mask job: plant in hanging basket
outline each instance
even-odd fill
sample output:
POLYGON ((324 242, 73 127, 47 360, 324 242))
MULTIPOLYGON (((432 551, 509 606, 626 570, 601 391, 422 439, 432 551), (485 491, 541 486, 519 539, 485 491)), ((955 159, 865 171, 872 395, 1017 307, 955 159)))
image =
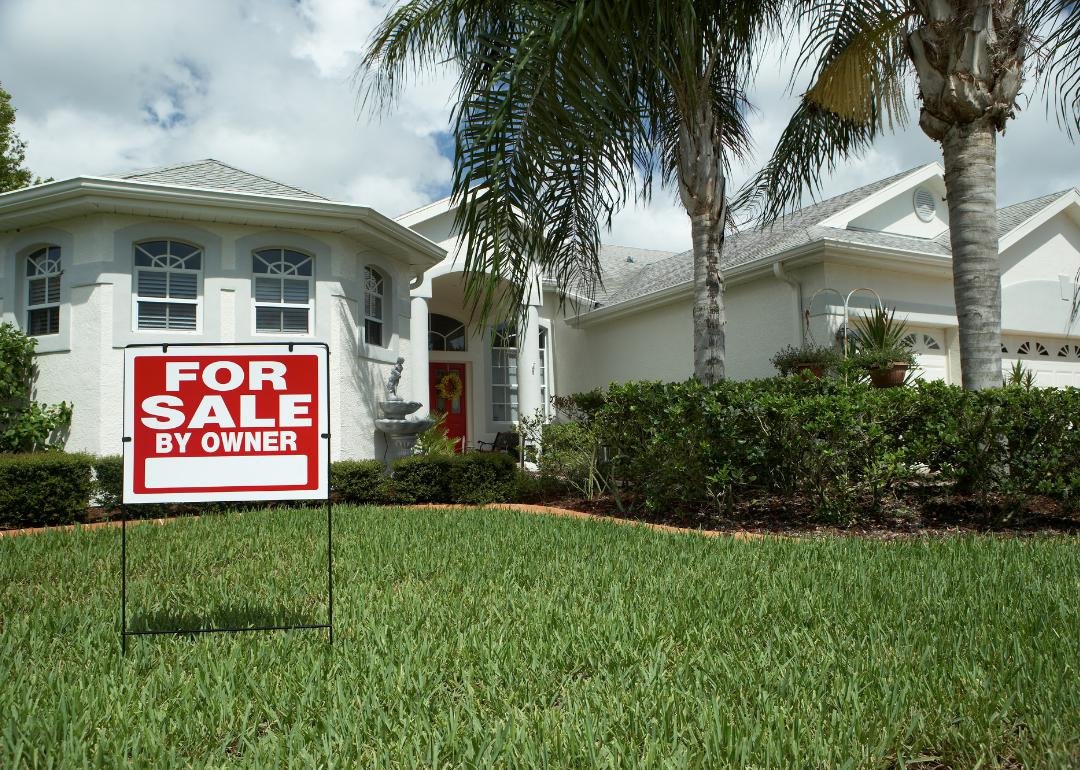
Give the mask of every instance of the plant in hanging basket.
POLYGON ((839 357, 838 353, 830 347, 804 346, 800 347, 788 346, 780 350, 771 358, 771 362, 781 375, 801 374, 804 370, 816 377, 822 377, 837 364, 839 357))
POLYGON ((912 336, 905 321, 895 319, 895 309, 888 310, 881 308, 852 319, 852 329, 848 342, 849 357, 865 368, 874 387, 879 388, 897 387, 904 384, 909 370, 914 367, 916 360, 911 344, 912 336))
POLYGON ((908 348, 898 347, 890 349, 862 351, 851 357, 853 361, 866 370, 874 387, 879 388, 897 387, 904 384, 909 370, 915 366, 915 354, 908 348))

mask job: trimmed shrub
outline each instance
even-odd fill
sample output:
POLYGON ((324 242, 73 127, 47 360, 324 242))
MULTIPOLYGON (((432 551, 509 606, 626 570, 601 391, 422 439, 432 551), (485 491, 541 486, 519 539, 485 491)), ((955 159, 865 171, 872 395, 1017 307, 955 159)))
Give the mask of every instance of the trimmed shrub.
POLYGON ((457 462, 456 456, 452 457, 437 455, 416 455, 398 459, 394 464, 392 476, 394 490, 399 500, 404 503, 440 503, 453 502, 450 491, 452 468, 457 462))
POLYGON ((388 501, 393 496, 389 481, 385 475, 383 463, 376 460, 347 460, 332 462, 330 468, 330 487, 332 493, 336 493, 341 502, 357 504, 370 504, 388 501))
POLYGON ((516 462, 510 456, 500 453, 471 453, 458 456, 452 464, 450 475, 450 497, 452 502, 471 504, 484 504, 498 502, 511 502, 515 500, 517 476, 519 472, 516 462))
POLYGON ((911 479, 927 479, 963 493, 1044 494, 1075 507, 1080 489, 1080 390, 1005 388, 974 393, 940 383, 917 383, 912 387, 878 390, 859 383, 803 378, 780 378, 747 382, 724 382, 707 388, 696 382, 613 384, 603 405, 588 422, 611 455, 610 476, 637 504, 652 512, 699 510, 711 506, 729 514, 738 500, 762 492, 809 499, 818 513, 830 518, 851 521, 859 511, 876 508, 883 498, 911 479))
POLYGON ((402 458, 395 462, 393 469, 393 489, 399 501, 405 503, 452 503, 481 504, 493 502, 507 502, 515 500, 518 469, 512 458, 502 453, 470 453, 465 455, 445 456, 414 456, 402 458))
POLYGON ((120 454, 96 458, 92 461, 96 479, 93 496, 99 506, 108 509, 118 508, 121 504, 123 485, 123 458, 120 454))
POLYGON ((14 455, 0 455, 0 526, 7 528, 31 527, 71 523, 84 520, 93 487, 91 471, 93 460, 89 455, 57 452, 14 455))

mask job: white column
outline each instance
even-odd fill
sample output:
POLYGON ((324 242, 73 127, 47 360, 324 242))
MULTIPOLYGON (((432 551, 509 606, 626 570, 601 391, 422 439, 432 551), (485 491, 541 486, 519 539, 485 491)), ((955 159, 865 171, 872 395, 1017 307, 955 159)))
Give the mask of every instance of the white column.
POLYGON ((410 380, 412 384, 412 398, 423 405, 414 415, 418 417, 426 416, 430 413, 429 392, 429 350, 428 345, 429 315, 427 298, 420 296, 412 296, 411 301, 410 334, 410 355, 405 365, 410 369, 410 380))
POLYGON ((537 306, 529 304, 522 331, 524 336, 519 338, 518 369, 517 377, 518 385, 519 417, 533 417, 536 410, 542 406, 541 399, 539 334, 539 319, 537 306))

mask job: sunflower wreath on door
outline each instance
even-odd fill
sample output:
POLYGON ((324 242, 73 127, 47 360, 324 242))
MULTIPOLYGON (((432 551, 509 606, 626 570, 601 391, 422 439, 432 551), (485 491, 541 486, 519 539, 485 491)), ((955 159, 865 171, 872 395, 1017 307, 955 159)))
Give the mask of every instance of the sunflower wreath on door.
POLYGON ((436 386, 436 390, 440 398, 451 402, 461 396, 463 389, 463 384, 459 375, 455 372, 448 372, 441 377, 436 386))

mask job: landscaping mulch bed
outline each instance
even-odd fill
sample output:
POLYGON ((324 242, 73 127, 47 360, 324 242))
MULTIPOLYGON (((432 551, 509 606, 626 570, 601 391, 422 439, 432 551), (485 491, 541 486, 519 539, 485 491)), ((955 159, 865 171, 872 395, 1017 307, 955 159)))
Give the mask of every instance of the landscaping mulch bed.
POLYGON ((1080 535, 1080 514, 1067 512, 1056 500, 1040 497, 1029 498, 1018 504, 1000 495, 930 494, 886 501, 877 513, 860 515, 854 523, 828 521, 815 513, 811 500, 764 494, 736 505, 731 516, 713 510, 652 513, 623 499, 623 511, 610 495, 594 499, 568 498, 549 501, 549 505, 589 514, 682 528, 728 533, 794 536, 857 536, 883 540, 917 537, 936 537, 976 533, 993 533, 1017 536, 1060 534, 1080 535))

